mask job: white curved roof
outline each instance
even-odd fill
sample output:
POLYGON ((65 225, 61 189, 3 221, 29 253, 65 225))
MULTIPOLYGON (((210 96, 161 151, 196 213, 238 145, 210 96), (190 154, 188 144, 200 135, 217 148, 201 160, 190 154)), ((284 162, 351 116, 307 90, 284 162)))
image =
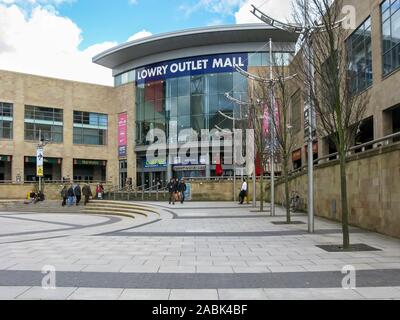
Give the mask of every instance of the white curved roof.
POLYGON ((264 24, 244 24, 242 25, 216 26, 184 30, 182 31, 165 33, 144 38, 119 45, 95 56, 92 61, 95 63, 113 69, 132 61, 148 56, 158 54, 165 52, 195 47, 218 45, 224 44, 247 43, 256 42, 254 43, 267 42, 271 37, 274 42, 297 42, 298 34, 291 33, 271 27, 264 24))

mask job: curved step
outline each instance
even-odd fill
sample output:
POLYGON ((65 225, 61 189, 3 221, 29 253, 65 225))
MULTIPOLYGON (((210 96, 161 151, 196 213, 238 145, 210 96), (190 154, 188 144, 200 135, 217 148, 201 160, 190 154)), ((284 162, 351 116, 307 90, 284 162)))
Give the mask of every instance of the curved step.
POLYGON ((129 209, 136 210, 136 209, 145 211, 150 212, 156 213, 157 211, 156 209, 152 208, 144 207, 135 205, 121 204, 111 204, 105 203, 107 204, 102 204, 98 203, 92 204, 88 203, 87 207, 92 208, 114 208, 129 209))
POLYGON ((136 218, 135 214, 126 212, 113 211, 113 212, 102 210, 91 211, 89 210, 85 210, 82 212, 89 214, 97 214, 112 215, 128 217, 133 219, 137 219, 136 218))
POLYGON ((98 211, 114 213, 112 212, 121 212, 140 215, 147 217, 148 217, 149 213, 150 212, 143 211, 138 209, 134 209, 116 208, 104 208, 88 207, 84 209, 83 212, 98 212, 98 211))
POLYGON ((113 208, 111 207, 120 208, 138 210, 146 211, 160 215, 159 210, 159 209, 153 206, 145 204, 139 204, 135 202, 118 201, 100 200, 93 200, 95 201, 90 201, 87 206, 88 207, 105 208, 113 208))

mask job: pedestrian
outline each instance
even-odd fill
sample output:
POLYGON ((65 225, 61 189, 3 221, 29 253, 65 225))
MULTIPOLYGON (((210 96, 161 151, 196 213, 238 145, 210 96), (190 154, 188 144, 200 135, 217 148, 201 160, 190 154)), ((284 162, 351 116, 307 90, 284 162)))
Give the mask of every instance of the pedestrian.
POLYGON ((178 187, 178 191, 180 195, 180 200, 182 205, 183 204, 185 200, 185 193, 187 189, 186 182, 185 184, 185 179, 183 179, 179 182, 178 187))
POLYGON ((74 190, 72 185, 68 188, 67 195, 67 199, 68 207, 72 206, 74 202, 74 190))
POLYGON ((169 194, 169 204, 171 204, 171 201, 173 205, 175 205, 176 198, 175 196, 177 191, 177 187, 175 179, 172 178, 168 184, 167 187, 169 194))
POLYGON ((86 183, 82 189, 82 193, 84 196, 84 205, 86 206, 90 199, 91 196, 92 198, 92 192, 90 186, 87 184, 86 183))
POLYGON ((76 200, 76 206, 79 206, 79 204, 81 200, 82 196, 82 192, 81 188, 79 184, 76 184, 75 189, 74 187, 74 192, 76 200))
POLYGON ((62 203, 62 207, 65 207, 66 205, 67 200, 68 196, 68 191, 67 186, 64 186, 60 193, 63 200, 62 203))
POLYGON ((247 187, 247 183, 245 179, 244 178, 243 182, 239 196, 239 200, 241 205, 243 204, 244 200, 247 196, 248 189, 247 187))
POLYGON ((96 188, 96 195, 97 199, 103 200, 101 199, 103 199, 103 195, 104 189, 102 185, 103 184, 98 184, 96 188))

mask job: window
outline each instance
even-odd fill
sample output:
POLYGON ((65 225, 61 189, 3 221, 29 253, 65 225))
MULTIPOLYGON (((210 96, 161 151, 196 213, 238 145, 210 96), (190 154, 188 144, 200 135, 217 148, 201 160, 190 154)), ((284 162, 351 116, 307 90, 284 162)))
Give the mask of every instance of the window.
POLYGON ((298 133, 301 129, 301 116, 302 112, 301 105, 301 92, 299 89, 291 98, 291 108, 290 121, 292 128, 294 134, 298 133))
POLYGON ((387 0, 382 3, 381 7, 382 23, 382 39, 383 71, 383 75, 386 75, 396 69, 400 66, 400 0, 387 0))
POLYGON ((25 140, 30 141, 36 141, 42 138, 48 141, 56 143, 63 143, 63 109, 58 109, 45 107, 31 106, 25 106, 25 140))
POLYGON ((130 83, 134 82, 136 79, 136 77, 135 70, 132 70, 119 75, 118 75, 114 77, 114 83, 115 87, 117 87, 130 83))
MULTIPOLYGON (((249 66, 252 67, 270 66, 270 56, 269 52, 259 52, 257 53, 249 53, 249 66)), ((294 54, 289 52, 273 52, 272 55, 273 64, 278 66, 282 66, 282 65, 286 66, 290 64, 290 63, 293 58, 294 54)))
POLYGON ((13 105, 10 103, 4 103, 0 102, 0 139, 12 139, 13 137, 13 105))
MULTIPOLYGON (((178 134, 183 130, 191 128, 198 132, 203 129, 215 130, 215 125, 219 125, 225 128, 232 128, 232 121, 221 117, 217 117, 219 110, 232 115, 236 105, 226 98, 225 93, 230 91, 232 95, 243 98, 243 101, 247 101, 247 97, 248 85, 247 78, 237 73, 214 73, 216 74, 193 75, 142 84, 138 85, 136 89, 136 145, 147 145, 146 136, 150 130, 156 128, 165 130, 170 143, 176 143, 178 140, 178 134), (217 121, 211 121, 214 117, 217 121)), ((189 137, 183 137, 179 142, 184 143, 189 137)))
POLYGON ((348 54, 349 60, 349 73, 348 71, 349 82, 351 85, 350 90, 355 93, 362 91, 372 85, 372 55, 371 32, 371 18, 368 18, 349 38, 347 41, 348 54))
POLYGON ((108 115, 103 114, 84 112, 78 111, 74 111, 74 125, 73 140, 74 144, 99 145, 107 145, 108 115))

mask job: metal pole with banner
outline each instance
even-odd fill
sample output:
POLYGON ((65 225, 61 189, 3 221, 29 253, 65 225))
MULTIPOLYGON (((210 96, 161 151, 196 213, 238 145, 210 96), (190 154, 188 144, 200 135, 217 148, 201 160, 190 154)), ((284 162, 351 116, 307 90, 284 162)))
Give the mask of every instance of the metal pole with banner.
POLYGON ((41 180, 41 179, 44 175, 44 157, 43 146, 39 145, 37 149, 37 157, 36 161, 37 165, 37 176, 39 179, 39 191, 42 191, 41 180))

